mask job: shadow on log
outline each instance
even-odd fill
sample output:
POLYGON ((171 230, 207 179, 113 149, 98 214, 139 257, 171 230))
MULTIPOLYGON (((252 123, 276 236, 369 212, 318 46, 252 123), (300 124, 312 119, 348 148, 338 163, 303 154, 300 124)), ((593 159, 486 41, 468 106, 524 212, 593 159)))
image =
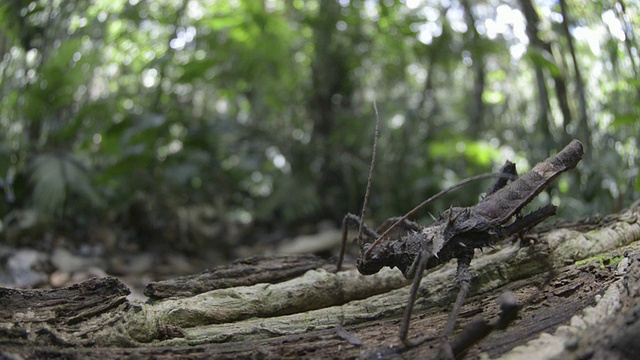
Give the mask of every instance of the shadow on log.
MULTIPOLYGON (((152 299, 145 303, 127 298, 129 290, 115 278, 94 279, 66 288, 50 290, 20 290, 0 288, 0 358, 111 358, 134 357, 240 358, 300 358, 370 358, 429 358, 436 355, 439 340, 428 341, 415 348, 404 348, 397 339, 398 327, 409 291, 408 282, 397 269, 387 269, 373 276, 362 276, 354 269, 333 273, 333 264, 312 256, 280 256, 260 259, 252 258, 197 275, 150 284, 145 293, 152 299)), ((469 358, 484 353, 491 357, 524 358, 535 353, 538 358, 625 358, 634 351, 639 329, 640 267, 640 210, 633 208, 623 213, 574 223, 555 224, 525 238, 528 246, 506 242, 492 250, 477 254, 472 264, 473 280, 469 298, 462 309, 457 328, 458 333, 478 316, 493 322, 500 312, 495 299, 508 289, 521 307, 517 317, 505 330, 491 332, 485 339, 468 349, 469 358), (551 269, 556 274, 546 287, 542 287, 551 269), (603 252, 607 256, 594 259, 600 262, 584 260, 603 252), (613 257, 618 263, 606 263, 613 257)), ((453 279, 456 264, 449 263, 428 273, 423 279, 410 330, 410 336, 437 336, 442 328, 456 292, 453 279)))

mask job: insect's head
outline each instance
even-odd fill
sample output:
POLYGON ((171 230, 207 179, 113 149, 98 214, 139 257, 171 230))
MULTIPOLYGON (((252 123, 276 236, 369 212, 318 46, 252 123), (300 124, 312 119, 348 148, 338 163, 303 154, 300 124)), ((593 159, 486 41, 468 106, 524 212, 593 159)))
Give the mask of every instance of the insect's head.
MULTIPOLYGON (((383 266, 385 266, 384 259, 378 252, 374 251, 368 256, 364 256, 356 260, 356 266, 359 272, 364 275, 369 275, 374 274, 380 271, 383 266)), ((363 243, 362 246, 362 254, 366 254, 373 243, 363 243)))

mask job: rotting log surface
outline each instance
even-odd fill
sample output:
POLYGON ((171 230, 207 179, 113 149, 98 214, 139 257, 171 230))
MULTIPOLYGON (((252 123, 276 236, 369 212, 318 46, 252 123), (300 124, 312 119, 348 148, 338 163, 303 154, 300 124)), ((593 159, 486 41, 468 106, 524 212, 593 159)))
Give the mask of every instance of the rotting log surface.
MULTIPOLYGON (((178 281, 150 285, 158 295, 153 302, 143 303, 127 299, 128 289, 115 278, 95 279, 63 289, 47 290, 22 290, 0 289, 0 358, 119 358, 126 357, 251 358, 352 358, 356 357, 417 358, 433 357, 437 351, 437 339, 407 350, 397 341, 397 331, 408 293, 408 283, 396 269, 365 277, 352 269, 335 274, 329 271, 331 264, 309 257, 281 257, 246 261, 191 277, 178 281), (181 290, 180 281, 198 283, 195 290, 181 290), (312 262, 311 270, 302 270, 305 262, 312 262), (220 279, 208 283, 197 279, 220 279), (335 331, 339 324, 347 331, 335 331)), ((521 306, 518 319, 506 330, 493 333, 469 350, 468 357, 474 357, 485 351, 490 357, 523 358, 534 353, 540 358, 585 358, 625 358, 638 337, 640 285, 640 209, 634 208, 620 214, 550 227, 528 237, 534 244, 522 247, 517 244, 504 243, 497 249, 476 255, 472 263, 473 280, 470 298, 464 303, 457 327, 458 331, 475 317, 494 318, 499 313, 494 299, 506 290, 512 291, 521 306), (574 262, 603 252, 624 257, 620 264, 576 264, 574 262), (556 274, 548 285, 540 289, 552 267, 556 274), (595 316, 594 304, 604 315, 595 316)), ((453 279, 455 266, 453 262, 427 274, 422 283, 410 330, 410 336, 437 336, 443 327, 456 292, 453 279)))
POLYGON ((275 283, 287 280, 303 274, 309 270, 319 268, 327 263, 315 255, 304 255, 286 256, 274 256, 269 259, 254 257, 238 260, 231 265, 221 266, 212 271, 206 271, 200 274, 182 277, 148 284, 144 293, 150 300, 158 300, 166 298, 181 298, 188 297, 212 290, 264 283, 275 283))

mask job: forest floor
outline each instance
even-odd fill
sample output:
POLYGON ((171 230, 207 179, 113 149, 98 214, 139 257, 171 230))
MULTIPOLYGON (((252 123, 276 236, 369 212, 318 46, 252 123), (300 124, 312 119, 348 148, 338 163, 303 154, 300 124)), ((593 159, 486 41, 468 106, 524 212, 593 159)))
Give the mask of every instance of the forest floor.
MULTIPOLYGON (((6 309, 0 315, 0 338, 5 356, 85 358, 96 356, 110 358, 149 356, 203 358, 300 358, 417 358, 434 357, 440 347, 438 337, 447 319, 455 294, 453 262, 432 271, 423 279, 408 336, 432 338, 414 349, 402 346, 397 336, 410 284, 395 270, 384 271, 374 276, 360 276, 351 264, 342 273, 333 273, 334 261, 302 255, 285 258, 273 255, 219 267, 211 266, 204 260, 177 253, 162 255, 146 252, 135 254, 118 253, 102 256, 74 253, 58 247, 49 252, 3 247, 1 251, 0 287, 76 290, 78 283, 94 277, 114 276, 132 291, 112 309, 129 323, 139 307, 149 312, 147 321, 157 315, 163 330, 152 329, 143 342, 135 337, 124 347, 99 337, 72 347, 78 328, 66 338, 67 325, 57 329, 45 340, 39 335, 36 340, 15 330, 26 319, 17 316, 24 307, 37 314, 39 310, 33 302, 17 303, 13 309, 8 297, 1 299, 6 309), (180 309, 203 312, 188 319, 173 320, 170 316, 180 309), (189 284, 201 286, 195 290, 181 287, 189 284), (221 308, 233 314, 220 315, 221 308), (212 285, 211 278, 223 280, 212 285), (216 310, 211 314, 204 306, 216 310)), ((506 242, 477 256, 472 263, 473 282, 470 296, 464 304, 455 329, 457 335, 476 318, 496 319, 500 312, 496 299, 507 291, 513 294, 519 306, 517 319, 504 330, 493 332, 469 349, 466 358, 606 358, 629 358, 640 349, 633 339, 640 335, 640 212, 637 207, 622 213, 570 223, 549 224, 527 235, 528 246, 522 246, 520 242, 506 242)), ((288 244, 290 249, 306 242, 317 245, 318 237, 307 237, 288 244)), ((318 235, 333 245, 335 233, 318 235)), ((46 328, 57 326, 59 320, 51 319, 46 328)), ((42 325, 38 322, 24 327, 32 330, 42 325)), ((36 293, 19 292, 28 300, 36 293)), ((74 315, 65 309, 60 317, 74 315)), ((50 311, 54 305, 49 304, 43 307, 50 311)))

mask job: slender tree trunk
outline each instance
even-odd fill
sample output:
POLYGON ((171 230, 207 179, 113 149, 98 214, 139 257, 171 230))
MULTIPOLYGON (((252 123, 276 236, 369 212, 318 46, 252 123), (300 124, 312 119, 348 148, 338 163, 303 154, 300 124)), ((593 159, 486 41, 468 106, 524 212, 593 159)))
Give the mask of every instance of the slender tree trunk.
POLYGON ((336 145, 332 140, 338 124, 336 111, 341 105, 338 101, 346 102, 351 97, 349 82, 349 70, 346 57, 347 50, 335 40, 336 32, 336 24, 341 16, 341 6, 335 1, 322 1, 315 23, 314 36, 315 55, 312 62, 312 75, 313 91, 309 105, 309 113, 313 120, 313 128, 312 141, 317 155, 318 169, 317 192, 323 199, 323 207, 321 217, 336 213, 336 209, 340 209, 340 196, 332 190, 343 186, 345 182, 342 172, 331 165, 336 163, 334 157, 339 156, 336 152, 336 145))
POLYGON ((590 137, 590 132, 587 111, 587 104, 583 78, 582 77, 576 54, 572 36, 569 30, 569 17, 566 0, 560 0, 560 6, 563 19, 561 25, 566 39, 573 65, 576 85, 576 89, 579 105, 579 120, 576 133, 583 141, 589 141, 590 137))
MULTIPOLYGON (((636 63, 637 52, 640 51, 638 46, 637 39, 636 35, 633 30, 633 26, 630 21, 629 16, 626 12, 626 6, 624 0, 618 0, 617 2, 620 6, 620 8, 614 6, 614 8, 618 13, 618 17, 623 25, 623 30, 625 34, 625 38, 624 42, 625 46, 631 65, 633 74, 636 79, 640 78, 640 72, 636 63), (636 55, 634 57, 634 47, 636 55)), ((637 97, 640 101, 640 86, 636 85, 637 97)))
POLYGON ((554 146, 553 136, 551 132, 551 122, 549 118, 550 110, 550 102, 547 87, 545 81, 546 81, 544 73, 542 69, 538 64, 534 64, 534 68, 538 90, 538 100, 539 108, 537 125, 540 132, 544 135, 545 140, 545 147, 543 150, 548 153, 550 149, 554 146))
MULTIPOLYGON (((550 58, 554 58, 551 44, 541 39, 538 35, 538 29, 540 21, 539 17, 531 0, 519 0, 527 23, 526 31, 532 46, 536 48, 543 54, 547 54, 550 58)), ((565 130, 558 140, 563 143, 570 141, 569 135, 566 130, 571 121, 572 117, 569 105, 567 90, 567 86, 565 80, 561 74, 552 74, 556 92, 556 96, 563 118, 563 126, 565 130)))
MULTIPOLYGON (((545 147, 543 151, 548 152, 555 144, 553 135, 551 132, 551 128, 553 127, 553 123, 550 118, 550 101, 544 72, 542 68, 539 64, 534 62, 533 65, 535 73, 538 92, 538 110, 537 127, 541 134, 543 134, 545 141, 545 147)), ((528 13, 534 10, 524 4, 526 0, 522 0, 521 5, 524 11, 527 22, 526 32, 533 43, 537 37, 537 30, 534 25, 535 21, 535 13, 532 15, 528 13)))
POLYGON ((437 55, 434 53, 430 53, 428 58, 427 65, 427 73, 424 86, 422 93, 422 98, 417 108, 418 112, 424 112, 424 117, 429 118, 436 111, 437 107, 437 99, 434 94, 433 77, 433 72, 435 68, 436 58, 437 55))
POLYGON ((485 86, 485 61, 479 44, 482 40, 475 26, 475 20, 469 0, 463 0, 462 3, 465 13, 465 17, 469 31, 469 40, 468 44, 471 44, 472 50, 470 51, 473 63, 473 69, 474 79, 473 92, 471 105, 469 113, 470 115, 470 135, 476 137, 479 135, 483 128, 484 110, 483 94, 485 86))

